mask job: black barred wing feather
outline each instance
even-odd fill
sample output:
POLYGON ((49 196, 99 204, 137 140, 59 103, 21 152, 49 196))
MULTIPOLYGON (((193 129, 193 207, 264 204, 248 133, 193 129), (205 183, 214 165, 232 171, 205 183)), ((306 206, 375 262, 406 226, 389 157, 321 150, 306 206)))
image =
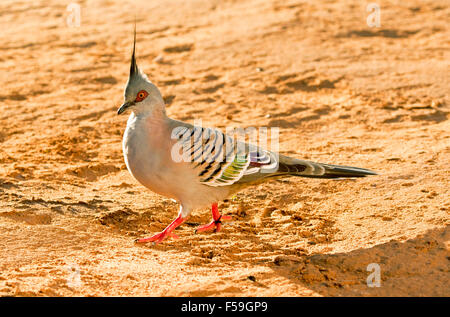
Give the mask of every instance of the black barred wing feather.
POLYGON ((181 142, 184 161, 190 162, 197 173, 200 182, 209 186, 224 186, 233 184, 241 180, 244 176, 256 173, 260 171, 262 166, 266 166, 273 162, 273 157, 269 156, 269 152, 259 149, 255 146, 241 142, 222 132, 219 130, 194 126, 196 127, 180 127, 175 135, 181 142))

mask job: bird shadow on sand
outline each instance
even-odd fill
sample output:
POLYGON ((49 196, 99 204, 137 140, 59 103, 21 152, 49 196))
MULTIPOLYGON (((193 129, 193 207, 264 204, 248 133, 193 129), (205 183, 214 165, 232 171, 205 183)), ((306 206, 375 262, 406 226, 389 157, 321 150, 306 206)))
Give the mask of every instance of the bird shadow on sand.
MULTIPOLYGON (((243 279, 248 279, 248 283, 263 289, 271 285, 274 277, 283 277, 296 285, 300 296, 306 289, 324 296, 450 296, 450 271, 449 267, 450 255, 448 248, 450 237, 450 226, 448 226, 430 230, 412 239, 402 241, 394 239, 388 242, 347 252, 328 254, 301 254, 297 251, 285 247, 280 243, 265 241, 255 234, 228 232, 192 235, 185 239, 148 247, 172 252, 188 252, 192 255, 186 264, 213 267, 219 265, 234 267, 245 262, 254 267, 270 267, 271 273, 265 271, 253 276, 239 276, 236 285, 243 279)), ((216 293, 212 292, 211 296, 224 294, 216 288, 216 293)), ((239 293, 239 288, 233 288, 235 295, 239 293)), ((214 289, 212 284, 208 289, 214 289)))
POLYGON ((450 254, 448 247, 450 236, 450 226, 430 230, 426 233, 405 241, 394 240, 374 246, 370 248, 358 249, 348 252, 329 254, 314 254, 298 257, 281 257, 276 259, 271 267, 274 272, 292 281, 300 286, 311 290, 324 296, 450 296, 450 290, 450 254))

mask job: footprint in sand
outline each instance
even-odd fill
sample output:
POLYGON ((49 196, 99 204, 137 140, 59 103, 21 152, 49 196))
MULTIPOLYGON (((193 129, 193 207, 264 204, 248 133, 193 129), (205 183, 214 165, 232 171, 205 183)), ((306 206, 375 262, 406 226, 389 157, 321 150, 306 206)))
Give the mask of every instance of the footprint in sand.
POLYGON ((178 53, 187 52, 192 50, 194 46, 193 44, 182 44, 173 46, 166 47, 162 50, 167 53, 178 53))

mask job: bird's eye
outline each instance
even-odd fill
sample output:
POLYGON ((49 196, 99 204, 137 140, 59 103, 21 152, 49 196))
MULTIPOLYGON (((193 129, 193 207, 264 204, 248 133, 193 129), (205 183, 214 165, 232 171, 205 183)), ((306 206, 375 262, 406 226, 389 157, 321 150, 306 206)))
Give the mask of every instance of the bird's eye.
POLYGON ((145 99, 148 95, 148 93, 144 90, 140 90, 142 91, 139 91, 136 97, 135 102, 139 102, 145 99))

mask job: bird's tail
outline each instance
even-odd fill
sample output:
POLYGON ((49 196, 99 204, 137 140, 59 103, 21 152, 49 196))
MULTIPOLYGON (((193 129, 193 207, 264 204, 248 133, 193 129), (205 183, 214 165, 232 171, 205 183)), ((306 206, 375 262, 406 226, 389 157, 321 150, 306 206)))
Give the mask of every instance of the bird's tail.
POLYGON ((364 177, 372 175, 377 175, 377 173, 368 169, 356 167, 345 166, 326 164, 307 161, 297 159, 284 156, 280 158, 278 173, 279 172, 291 175, 304 177, 332 179, 337 178, 351 178, 364 177))

